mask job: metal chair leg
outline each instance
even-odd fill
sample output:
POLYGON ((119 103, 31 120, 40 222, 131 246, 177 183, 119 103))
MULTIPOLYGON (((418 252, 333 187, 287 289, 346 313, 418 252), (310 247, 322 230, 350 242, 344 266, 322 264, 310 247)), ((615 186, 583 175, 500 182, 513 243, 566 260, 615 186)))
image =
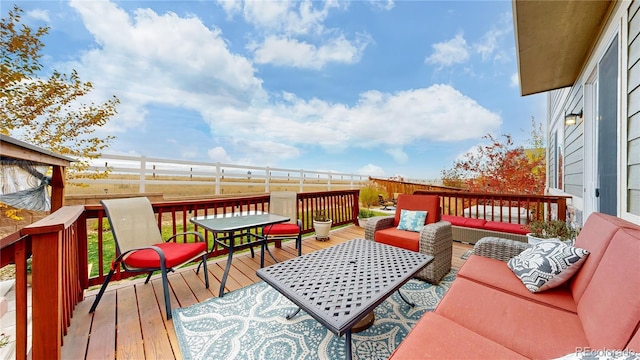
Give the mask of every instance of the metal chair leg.
POLYGON ((172 318, 171 305, 169 295, 169 288, 168 290, 169 285, 168 281, 167 270, 163 263, 162 265, 161 263, 161 268, 163 285, 164 297, 165 305, 167 320, 171 320, 172 318))
POLYGON ((93 313, 95 310, 102 297, 111 278, 114 274, 115 270, 113 268, 108 274, 103 283, 96 298, 89 311, 89 313, 93 313))
MULTIPOLYGON (((207 254, 204 254, 203 257, 201 264, 203 264, 203 268, 205 280, 205 284, 207 289, 209 288, 209 280, 207 266, 207 254)), ((198 270, 200 266, 199 264, 198 268, 198 270)))

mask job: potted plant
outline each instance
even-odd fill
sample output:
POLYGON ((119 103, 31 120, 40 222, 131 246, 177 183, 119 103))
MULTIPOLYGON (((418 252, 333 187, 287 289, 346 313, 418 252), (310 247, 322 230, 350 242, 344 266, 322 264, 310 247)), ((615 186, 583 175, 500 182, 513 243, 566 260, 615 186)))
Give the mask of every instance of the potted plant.
POLYGON ((319 210, 314 214, 313 221, 314 230, 316 234, 316 240, 324 241, 329 239, 329 232, 331 228, 332 223, 332 219, 329 218, 324 210, 319 210))
POLYGON ((541 241, 563 241, 572 244, 578 233, 577 229, 572 227, 565 221, 555 219, 557 220, 535 220, 524 226, 529 232, 527 235, 529 244, 535 244, 541 241))
POLYGON ((372 184, 370 183, 360 189, 359 194, 359 202, 367 209, 360 209, 358 215, 358 223, 360 227, 365 227, 368 218, 374 216, 374 213, 370 210, 371 206, 378 203, 378 189, 372 184))
POLYGON ((360 209, 358 215, 358 226, 363 228, 365 227, 368 220, 368 218, 375 216, 374 212, 369 209, 360 209))

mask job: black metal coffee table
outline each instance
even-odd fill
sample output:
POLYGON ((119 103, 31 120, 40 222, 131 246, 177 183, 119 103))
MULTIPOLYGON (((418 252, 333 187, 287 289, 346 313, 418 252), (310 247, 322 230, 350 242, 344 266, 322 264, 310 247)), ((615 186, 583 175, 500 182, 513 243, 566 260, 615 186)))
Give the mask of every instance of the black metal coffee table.
MULTIPOLYGON (((433 260, 431 256, 363 239, 355 239, 350 241, 276 264, 256 271, 258 276, 298 306, 300 308, 286 318, 290 319, 302 309, 339 337, 345 334, 347 359, 351 359, 352 355, 351 333, 354 326, 371 312, 388 297, 433 260)), ((404 301, 413 306, 403 295, 399 292, 404 301)))

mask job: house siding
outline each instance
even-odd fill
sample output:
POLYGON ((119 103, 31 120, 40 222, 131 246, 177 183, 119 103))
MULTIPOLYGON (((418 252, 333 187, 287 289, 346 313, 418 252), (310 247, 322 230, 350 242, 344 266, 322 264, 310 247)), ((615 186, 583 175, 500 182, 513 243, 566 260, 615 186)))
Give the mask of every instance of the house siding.
MULTIPOLYGON (((563 140, 564 148, 564 190, 567 193, 577 197, 584 196, 584 139, 583 134, 584 126, 584 122, 571 126, 564 126, 564 120, 562 117, 557 123, 564 127, 564 136, 563 140)), ((571 89, 565 105, 566 113, 579 113, 583 108, 583 90, 582 85, 578 84, 571 89)))
POLYGON ((630 6, 628 10, 628 57, 627 61, 628 69, 628 75, 627 88, 628 92, 627 103, 627 162, 626 166, 627 182, 627 194, 623 194, 627 196, 627 212, 640 217, 640 61, 640 20, 640 14, 638 10, 640 7, 640 1, 634 1, 630 6))
POLYGON ((627 89, 628 93, 627 102, 627 112, 628 116, 627 121, 627 172, 627 196, 626 211, 632 214, 640 216, 640 60, 640 16, 640 12, 637 11, 640 7, 640 1, 635 1, 629 6, 628 13, 629 24, 628 27, 628 56, 627 89))
MULTIPOLYGON (((547 95, 547 183, 551 192, 572 195, 572 206, 577 210, 576 214, 584 210, 587 216, 594 211, 601 211, 602 200, 594 199, 595 193, 585 193, 585 191, 595 191, 602 176, 593 157, 600 150, 598 146, 607 146, 607 150, 617 149, 616 171, 617 192, 613 195, 617 203, 615 211, 618 216, 631 221, 640 223, 640 0, 629 2, 617 2, 605 22, 590 52, 585 59, 582 70, 573 86, 549 91, 547 95), (610 81, 612 75, 600 73, 600 63, 612 45, 618 46, 618 87, 616 137, 615 143, 600 142, 598 116, 594 111, 602 105, 600 94, 603 76, 610 81), (564 116, 568 113, 579 113, 582 109, 586 115, 583 121, 573 126, 564 126, 564 116), (557 182, 558 171, 555 157, 558 147, 563 149, 563 182, 557 182), (595 154, 585 154, 585 150, 595 154)), ((607 200, 612 199, 611 194, 607 194, 607 200)))
POLYGON ((584 169, 584 157, 583 122, 573 126, 564 126, 564 118, 567 113, 579 113, 583 108, 583 90, 581 85, 577 84, 572 89, 561 89, 550 91, 548 97, 548 119, 547 126, 548 130, 547 137, 548 141, 547 166, 547 184, 549 188, 561 190, 568 194, 579 197, 583 197, 584 169), (558 180, 557 161, 556 156, 558 147, 563 148, 563 179, 558 180), (558 127, 562 128, 558 134, 558 127))

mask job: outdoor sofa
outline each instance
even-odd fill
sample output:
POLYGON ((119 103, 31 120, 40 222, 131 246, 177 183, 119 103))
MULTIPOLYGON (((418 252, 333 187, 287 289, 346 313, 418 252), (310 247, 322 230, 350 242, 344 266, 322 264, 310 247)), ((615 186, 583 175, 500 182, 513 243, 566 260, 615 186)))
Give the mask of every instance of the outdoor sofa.
POLYGON ((391 360, 410 359, 515 358, 551 359, 562 357, 600 355, 612 357, 629 355, 634 358, 640 354, 640 226, 609 215, 594 213, 588 218, 574 245, 589 252, 581 266, 564 284, 544 291, 532 293, 507 265, 507 261, 533 245, 506 239, 494 238, 481 239, 474 247, 474 252, 460 269, 452 286, 433 312, 426 312, 392 355, 391 360))
POLYGON ((521 224, 498 221, 494 221, 476 218, 448 215, 442 215, 442 220, 450 222, 452 226, 452 235, 454 240, 466 243, 474 244, 480 239, 486 237, 500 237, 525 242, 527 242, 527 235, 528 231, 521 224))

